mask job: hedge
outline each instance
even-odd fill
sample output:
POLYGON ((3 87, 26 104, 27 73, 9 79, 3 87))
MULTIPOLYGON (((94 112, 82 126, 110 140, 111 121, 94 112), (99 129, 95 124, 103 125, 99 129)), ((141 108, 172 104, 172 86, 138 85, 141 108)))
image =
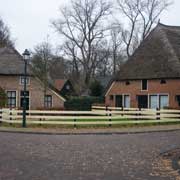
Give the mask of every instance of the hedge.
POLYGON ((104 103, 104 97, 72 97, 70 98, 66 101, 64 105, 66 110, 76 110, 87 111, 91 110, 91 108, 92 104, 97 103, 104 103))

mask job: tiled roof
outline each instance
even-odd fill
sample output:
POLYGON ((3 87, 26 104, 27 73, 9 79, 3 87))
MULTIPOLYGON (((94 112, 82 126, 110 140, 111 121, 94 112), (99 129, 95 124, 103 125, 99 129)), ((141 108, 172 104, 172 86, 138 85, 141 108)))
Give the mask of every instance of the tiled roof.
POLYGON ((56 79, 54 84, 56 85, 54 85, 57 90, 61 91, 67 81, 66 79, 56 79))

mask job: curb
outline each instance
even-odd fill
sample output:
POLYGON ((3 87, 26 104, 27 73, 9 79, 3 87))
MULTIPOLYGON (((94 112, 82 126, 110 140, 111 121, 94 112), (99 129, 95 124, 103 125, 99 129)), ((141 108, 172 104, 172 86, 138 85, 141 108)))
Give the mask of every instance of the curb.
POLYGON ((167 132, 171 132, 180 131, 180 128, 176 128, 178 129, 168 129, 156 130, 152 130, 136 131, 120 131, 104 132, 106 131, 98 132, 99 131, 95 132, 47 132, 49 131, 45 132, 46 131, 42 132, 32 131, 10 130, 4 130, 0 129, 0 133, 12 133, 25 134, 42 135, 117 135, 134 134, 143 134, 156 133, 167 132))

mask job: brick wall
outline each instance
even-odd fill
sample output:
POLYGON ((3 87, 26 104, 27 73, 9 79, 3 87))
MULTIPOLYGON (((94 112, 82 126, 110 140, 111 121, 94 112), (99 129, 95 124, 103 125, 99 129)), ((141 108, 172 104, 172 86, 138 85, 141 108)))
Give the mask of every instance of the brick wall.
POLYGON ((138 107, 137 96, 138 95, 142 95, 161 94, 165 94, 169 95, 169 107, 174 108, 180 108, 177 101, 175 97, 176 95, 180 95, 180 80, 176 79, 168 79, 170 80, 166 80, 166 84, 162 84, 161 85, 160 80, 148 80, 148 90, 144 91, 141 90, 141 82, 140 80, 132 81, 128 81, 131 83, 128 85, 126 85, 126 81, 114 82, 113 83, 107 92, 105 99, 106 101, 106 105, 113 106, 115 106, 115 98, 112 99, 114 100, 110 100, 110 95, 119 95, 125 94, 130 95, 130 103, 131 107, 138 107))
MULTIPOLYGON (((30 109, 39 109, 44 107, 44 94, 43 90, 44 90, 42 85, 41 82, 33 77, 30 77, 30 85, 27 85, 27 91, 29 91, 30 101, 30 109)), ((16 91, 16 103, 19 108, 20 106, 20 92, 23 91, 23 85, 20 85, 20 77, 18 76, 0 76, 0 86, 6 91, 10 90, 12 91, 16 91)), ((52 95, 53 108, 62 108, 64 107, 64 103, 63 101, 57 94, 50 90, 48 90, 46 94, 51 95, 52 95)))

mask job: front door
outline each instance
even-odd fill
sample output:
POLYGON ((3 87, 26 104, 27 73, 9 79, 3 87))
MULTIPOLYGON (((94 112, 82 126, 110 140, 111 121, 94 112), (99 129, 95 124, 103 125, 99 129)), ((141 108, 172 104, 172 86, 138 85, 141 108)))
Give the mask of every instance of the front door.
MULTIPOLYGON (((26 98, 26 109, 29 110, 29 98, 26 98)), ((25 98, 21 97, 20 102, 21 108, 23 108, 23 105, 24 101, 23 103, 24 99, 25 98)))
POLYGON ((122 102, 122 95, 116 95, 115 98, 115 103, 116 107, 122 107, 123 103, 122 102))
POLYGON ((138 108, 148 108, 148 96, 146 95, 138 95, 138 108))
MULTIPOLYGON (((21 91, 21 92, 20 96, 21 94, 20 101, 20 107, 23 108, 24 99, 24 91, 21 91)), ((26 109, 29 110, 29 91, 27 91, 25 92, 26 94, 26 109)))

